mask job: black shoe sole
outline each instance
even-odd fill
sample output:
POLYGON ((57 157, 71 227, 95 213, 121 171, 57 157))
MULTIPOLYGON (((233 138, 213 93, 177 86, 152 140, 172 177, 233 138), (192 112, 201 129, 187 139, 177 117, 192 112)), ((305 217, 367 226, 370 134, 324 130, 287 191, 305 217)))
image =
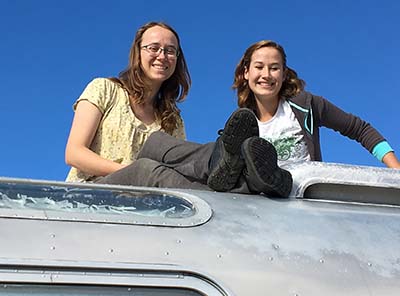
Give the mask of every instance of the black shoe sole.
POLYGON ((234 188, 240 176, 245 165, 241 155, 241 146, 246 139, 250 137, 259 135, 258 123, 253 111, 243 108, 234 111, 226 123, 222 135, 215 145, 221 145, 221 154, 219 162, 210 174, 207 181, 207 185, 212 189, 218 191, 228 191, 234 188))
POLYGON ((293 182, 291 174, 286 170, 279 168, 277 161, 277 152, 273 145, 263 138, 257 137, 253 137, 244 141, 242 148, 242 152, 246 165, 246 171, 245 175, 249 188, 257 192, 264 193, 270 196, 281 197, 288 197, 291 191, 293 182))
POLYGON ((259 136, 259 132, 258 123, 254 113, 250 109, 241 108, 232 113, 230 117, 227 121, 225 125, 221 139, 227 152, 233 154, 240 154, 241 146, 246 139, 255 136, 259 136))

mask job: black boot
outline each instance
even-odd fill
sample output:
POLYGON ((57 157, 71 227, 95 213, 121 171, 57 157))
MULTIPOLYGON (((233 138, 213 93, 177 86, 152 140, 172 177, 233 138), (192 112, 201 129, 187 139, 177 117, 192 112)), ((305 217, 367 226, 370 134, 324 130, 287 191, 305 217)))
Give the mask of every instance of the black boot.
POLYGON ((264 139, 259 137, 252 137, 246 140, 245 140, 242 146, 242 154, 245 160, 246 168, 244 169, 244 173, 248 186, 252 191, 265 194, 272 197, 288 197, 291 191, 293 182, 292 177, 289 171, 282 169, 278 166, 276 149, 274 147, 271 143, 264 139))
POLYGON ((255 114, 249 109, 245 108, 241 108, 232 113, 230 117, 227 121, 221 136, 217 140, 209 163, 210 173, 206 184, 212 189, 218 191, 228 191, 234 187, 241 174, 245 164, 241 156, 241 146, 246 139, 250 137, 259 135, 258 123, 255 114))

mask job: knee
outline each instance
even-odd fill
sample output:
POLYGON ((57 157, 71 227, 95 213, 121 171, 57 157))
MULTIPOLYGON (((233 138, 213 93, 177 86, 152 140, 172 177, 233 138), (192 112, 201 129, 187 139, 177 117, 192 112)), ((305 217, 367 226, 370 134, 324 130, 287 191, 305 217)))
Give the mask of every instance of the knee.
POLYGON ((155 142, 157 142, 165 136, 167 135, 167 136, 169 135, 162 131, 156 131, 152 133, 151 133, 146 141, 146 143, 155 142))
POLYGON ((152 172, 160 166, 160 163, 154 160, 146 158, 140 158, 142 159, 138 159, 131 165, 129 166, 132 166, 134 170, 140 170, 140 172, 152 172))

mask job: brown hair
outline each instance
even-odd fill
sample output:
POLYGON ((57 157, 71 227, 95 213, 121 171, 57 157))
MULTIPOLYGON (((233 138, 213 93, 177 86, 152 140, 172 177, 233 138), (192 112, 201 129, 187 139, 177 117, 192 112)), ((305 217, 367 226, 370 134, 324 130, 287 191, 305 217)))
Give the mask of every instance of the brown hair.
POLYGON ((256 103, 254 95, 248 85, 248 81, 244 77, 245 70, 249 68, 253 53, 257 50, 264 47, 271 47, 277 49, 281 55, 282 58, 284 71, 286 72, 286 76, 279 93, 280 98, 289 98, 294 96, 303 90, 304 90, 305 82, 297 76, 297 73, 286 65, 286 55, 282 46, 275 42, 270 40, 263 40, 253 44, 247 49, 236 67, 234 81, 232 88, 237 90, 238 102, 238 106, 242 108, 244 107, 249 108, 256 112, 256 103))
POLYGON ((143 103, 146 96, 150 91, 146 83, 146 77, 141 66, 141 43, 144 32, 150 28, 157 26, 164 28, 172 32, 178 40, 178 56, 175 70, 171 77, 162 83, 158 96, 154 103, 156 117, 161 121, 161 126, 163 130, 170 134, 177 128, 180 119, 179 115, 180 111, 176 104, 184 100, 188 93, 191 83, 191 79, 177 33, 171 26, 163 22, 149 22, 138 29, 129 54, 129 61, 126 69, 119 73, 118 78, 109 78, 113 81, 118 83, 124 87, 133 99, 135 103, 143 103))

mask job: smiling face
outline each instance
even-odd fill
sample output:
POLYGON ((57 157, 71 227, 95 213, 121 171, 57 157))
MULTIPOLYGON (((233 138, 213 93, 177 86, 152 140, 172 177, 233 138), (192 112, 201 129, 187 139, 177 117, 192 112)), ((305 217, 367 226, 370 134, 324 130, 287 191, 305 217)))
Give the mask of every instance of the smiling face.
POLYGON ((151 84, 156 87, 160 87, 163 82, 172 76, 175 70, 177 61, 177 57, 166 54, 166 51, 162 50, 157 54, 152 53, 151 51, 142 47, 145 46, 152 45, 166 49, 174 48, 175 50, 179 49, 178 41, 174 33, 169 30, 159 26, 155 26, 146 30, 143 34, 141 44, 141 66, 144 72, 151 84))
POLYGON ((271 102, 272 103, 276 103, 279 99, 279 92, 285 77, 285 71, 282 57, 279 51, 272 47, 263 47, 258 49, 252 54, 249 67, 245 69, 244 78, 248 81, 248 85, 250 89, 254 94, 256 101, 263 103, 271 102))

